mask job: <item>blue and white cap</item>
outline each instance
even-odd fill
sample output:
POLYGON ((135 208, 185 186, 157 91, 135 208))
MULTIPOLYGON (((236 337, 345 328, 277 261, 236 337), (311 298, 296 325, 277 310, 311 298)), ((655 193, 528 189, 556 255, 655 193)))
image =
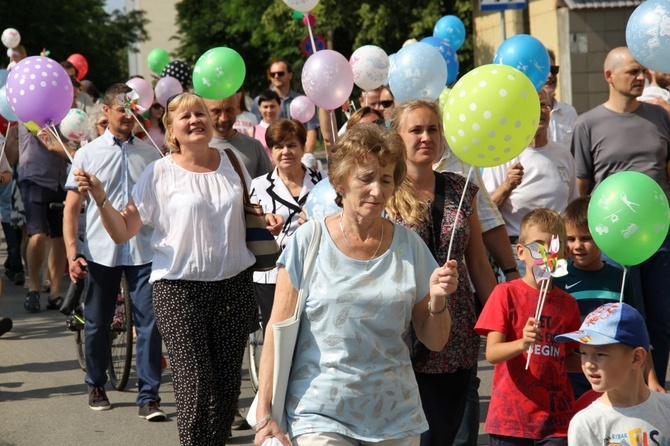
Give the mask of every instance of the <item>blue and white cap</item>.
POLYGON ((598 345, 604 345, 620 343, 635 347, 642 347, 648 351, 650 344, 649 338, 644 320, 636 309, 625 303, 609 303, 599 307, 587 315, 578 331, 563 334, 556 336, 555 341, 560 342, 576 341, 583 344, 598 345))

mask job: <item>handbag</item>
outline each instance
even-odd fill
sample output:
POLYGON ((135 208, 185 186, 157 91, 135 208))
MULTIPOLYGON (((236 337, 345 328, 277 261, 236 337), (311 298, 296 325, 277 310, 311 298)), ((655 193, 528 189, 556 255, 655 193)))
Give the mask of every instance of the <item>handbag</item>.
POLYGON ((255 271, 270 271, 276 267, 276 262, 279 257, 281 250, 274 237, 267 228, 267 225, 264 219, 264 213, 261 205, 252 203, 250 199, 245 180, 238 160, 231 149, 224 149, 233 167, 240 178, 244 193, 243 202, 246 230, 246 243, 249 250, 254 254, 256 261, 252 268, 255 271))
MULTIPOLYGON (((273 393, 271 403, 271 416, 278 424, 282 431, 287 432, 287 424, 285 406, 289 377, 300 324, 300 318, 305 306, 309 288, 315 265, 322 228, 320 222, 312 220, 313 235, 305 259, 302 259, 303 269, 302 279, 294 314, 287 319, 273 325, 274 345, 273 393)), ((258 402, 258 393, 252 403, 246 420, 253 426, 257 423, 256 414, 258 402)))

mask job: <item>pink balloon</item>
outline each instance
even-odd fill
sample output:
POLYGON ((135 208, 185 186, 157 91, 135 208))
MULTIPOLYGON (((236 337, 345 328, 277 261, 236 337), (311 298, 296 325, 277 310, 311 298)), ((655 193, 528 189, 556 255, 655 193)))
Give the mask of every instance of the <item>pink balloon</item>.
POLYGON ((167 77, 160 78, 156 84, 155 89, 155 95, 156 99, 164 108, 167 107, 167 102, 169 98, 175 95, 179 94, 183 92, 183 88, 179 80, 175 78, 170 76, 165 76, 167 77))
POLYGON ((6 86, 7 97, 9 104, 19 120, 26 122, 33 121, 41 127, 57 125, 65 118, 73 104, 74 92, 72 83, 64 68, 57 62, 49 58, 40 56, 33 56, 24 59, 17 63, 9 74, 6 86))
POLYGON ((147 110, 153 105, 154 95, 153 88, 149 82, 142 78, 137 77, 129 80, 126 83, 129 87, 133 89, 138 93, 139 97, 137 105, 141 113, 147 110))
POLYGON ((315 113, 315 106, 310 99, 306 96, 300 96, 297 97, 292 100, 289 108, 290 112, 291 118, 299 121, 305 123, 312 119, 315 113))
POLYGON ((330 111, 339 107, 347 101, 353 89, 354 77, 351 67, 347 59, 338 52, 331 50, 323 50, 315 53, 307 59, 302 72, 302 85, 306 95, 315 105, 330 111))

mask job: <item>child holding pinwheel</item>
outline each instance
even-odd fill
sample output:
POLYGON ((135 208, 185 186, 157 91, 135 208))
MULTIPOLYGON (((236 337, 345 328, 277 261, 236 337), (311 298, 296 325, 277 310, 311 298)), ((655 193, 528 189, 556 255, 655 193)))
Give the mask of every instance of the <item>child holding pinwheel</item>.
POLYGON ((516 247, 518 256, 526 265, 526 273, 522 278, 497 285, 487 302, 475 327, 477 333, 487 336, 486 356, 488 361, 495 365, 491 398, 485 429, 490 435, 490 445, 533 445, 535 440, 542 440, 544 445, 567 445, 567 428, 573 413, 574 398, 566 370, 577 371, 581 369, 579 356, 574 352, 575 345, 557 343, 554 339, 556 335, 577 329, 580 324, 579 308, 574 298, 564 291, 551 286, 552 275, 565 274, 565 229, 559 213, 541 207, 528 213, 521 222, 519 240, 516 247))

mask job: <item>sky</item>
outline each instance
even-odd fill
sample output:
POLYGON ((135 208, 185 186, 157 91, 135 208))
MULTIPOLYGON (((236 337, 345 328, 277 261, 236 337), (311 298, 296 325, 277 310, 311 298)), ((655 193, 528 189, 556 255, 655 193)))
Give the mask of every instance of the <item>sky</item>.
POLYGON ((123 10, 125 6, 125 0, 106 0, 106 8, 105 6, 106 11, 111 13, 112 11, 116 9, 123 10))

